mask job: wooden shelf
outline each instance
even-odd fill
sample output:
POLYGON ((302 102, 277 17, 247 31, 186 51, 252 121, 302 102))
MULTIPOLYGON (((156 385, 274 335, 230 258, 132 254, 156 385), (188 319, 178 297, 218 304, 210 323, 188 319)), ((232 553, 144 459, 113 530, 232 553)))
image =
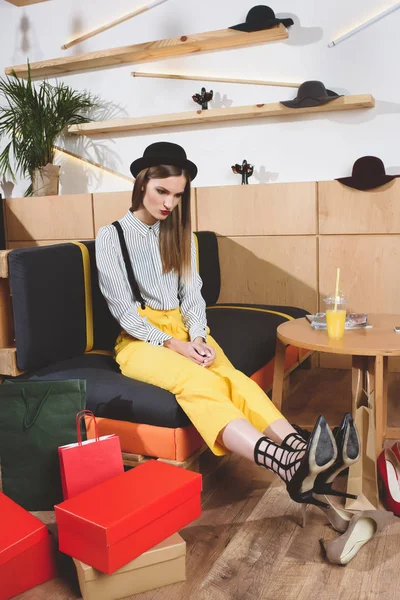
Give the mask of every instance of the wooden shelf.
POLYGON ((46 1, 49 1, 47 0, 4 0, 16 6, 21 7, 46 1))
MULTIPOLYGON (((199 52, 234 48, 247 46, 280 40, 288 38, 288 33, 285 27, 281 24, 270 29, 249 33, 226 29, 139 44, 71 56, 64 58, 58 58, 34 63, 30 63, 32 77, 38 77, 54 75, 126 63, 133 63, 146 62, 199 52)), ((14 70, 19 77, 27 77, 27 64, 5 68, 6 74, 10 74, 14 70)))
POLYGON ((158 127, 168 127, 227 121, 243 119, 289 116, 296 116, 305 114, 371 108, 375 106, 375 101, 372 95, 368 94, 344 96, 323 105, 298 109, 291 109, 279 103, 266 104, 193 111, 145 117, 116 119, 105 121, 88 123, 69 127, 69 133, 80 135, 90 135, 116 132, 140 130, 158 127))

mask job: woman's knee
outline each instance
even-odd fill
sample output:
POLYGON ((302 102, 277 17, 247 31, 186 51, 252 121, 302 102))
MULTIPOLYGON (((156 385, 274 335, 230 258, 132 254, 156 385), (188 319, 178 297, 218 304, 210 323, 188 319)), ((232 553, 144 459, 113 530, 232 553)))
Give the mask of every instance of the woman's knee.
POLYGON ((205 393, 210 393, 210 391, 214 391, 229 395, 229 387, 225 378, 205 367, 193 363, 189 367, 180 373, 179 384, 181 391, 188 390, 192 390, 198 394, 205 393))

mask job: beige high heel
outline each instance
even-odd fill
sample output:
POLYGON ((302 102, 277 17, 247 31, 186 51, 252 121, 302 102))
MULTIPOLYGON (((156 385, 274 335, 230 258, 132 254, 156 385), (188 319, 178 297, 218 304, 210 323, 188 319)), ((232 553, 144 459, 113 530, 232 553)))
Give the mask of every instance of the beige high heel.
MULTIPOLYGON (((348 528, 350 522, 355 513, 355 512, 339 508, 332 503, 329 497, 330 496, 313 494, 315 498, 329 505, 329 507, 325 508, 318 506, 317 508, 323 512, 334 529, 341 533, 345 532, 348 528)), ((306 527, 306 511, 307 505, 302 505, 302 527, 306 527)))
POLYGON ((341 565, 345 565, 353 559, 361 548, 365 544, 377 534, 381 532, 389 526, 393 521, 393 513, 383 510, 373 510, 369 511, 360 511, 353 516, 345 533, 333 541, 326 543, 322 541, 328 560, 333 563, 341 565))

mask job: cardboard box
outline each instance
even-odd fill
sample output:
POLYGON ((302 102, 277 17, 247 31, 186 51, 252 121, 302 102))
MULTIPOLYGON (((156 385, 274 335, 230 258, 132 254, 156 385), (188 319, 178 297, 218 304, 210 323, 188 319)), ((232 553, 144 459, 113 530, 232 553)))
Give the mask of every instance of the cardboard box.
POLYGON ((5 495, 0 492, 0 600, 7 600, 21 593, 56 577, 54 550, 52 539, 45 525, 40 521, 5 495))
POLYGON ((74 562, 76 567, 83 600, 118 600, 125 597, 186 580, 185 568, 186 542, 176 533, 135 559, 111 575, 104 574, 74 558, 74 562))
POLYGON ((55 511, 58 527, 60 551, 87 564, 104 573, 110 574, 164 540, 201 515, 201 475, 160 462, 153 460, 98 485, 56 506, 55 511))

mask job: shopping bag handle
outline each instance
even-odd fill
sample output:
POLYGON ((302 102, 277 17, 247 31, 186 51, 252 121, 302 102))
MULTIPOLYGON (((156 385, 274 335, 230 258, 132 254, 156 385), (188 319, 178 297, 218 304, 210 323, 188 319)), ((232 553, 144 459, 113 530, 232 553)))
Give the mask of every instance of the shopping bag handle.
POLYGON ((99 437, 98 426, 96 418, 93 412, 89 410, 85 409, 80 411, 79 411, 76 416, 76 427, 77 431, 78 443, 79 445, 83 445, 82 444, 81 419, 85 417, 85 416, 89 416, 93 418, 94 422, 95 430, 95 440, 99 442, 99 437))
POLYGON ((52 389, 52 384, 44 395, 40 403, 35 415, 32 420, 28 424, 28 419, 29 401, 24 387, 21 390, 21 394, 25 404, 26 408, 23 421, 23 425, 25 429, 29 429, 34 425, 38 418, 40 414, 44 404, 46 401, 52 389))

